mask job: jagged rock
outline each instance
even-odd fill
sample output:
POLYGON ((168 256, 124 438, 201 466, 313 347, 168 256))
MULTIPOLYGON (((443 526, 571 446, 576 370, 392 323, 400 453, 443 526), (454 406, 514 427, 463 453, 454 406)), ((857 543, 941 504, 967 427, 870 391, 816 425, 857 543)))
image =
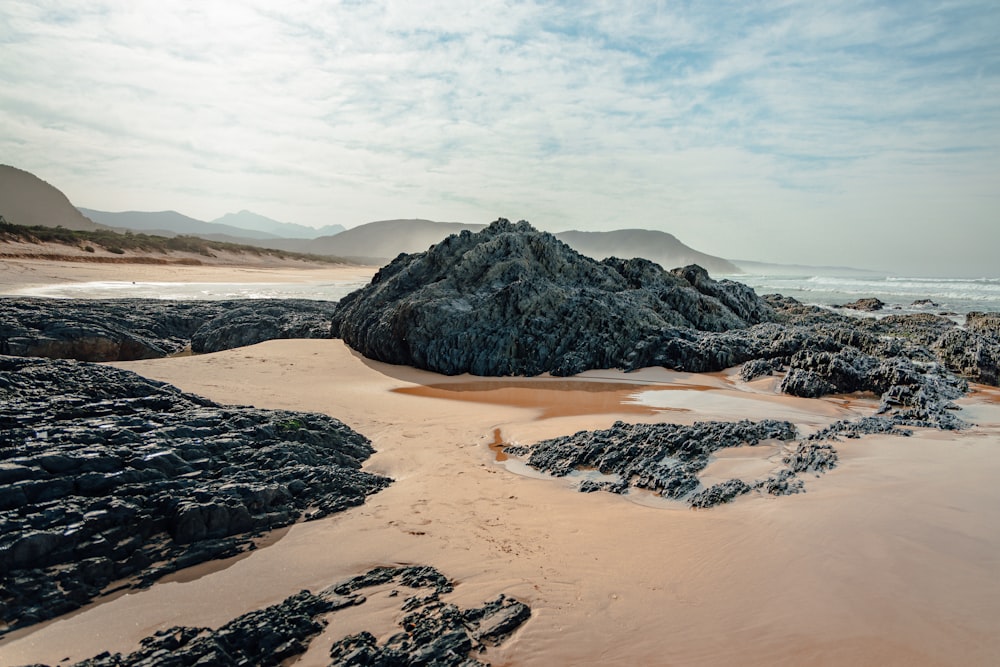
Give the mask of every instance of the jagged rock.
POLYGON ((329 321, 336 303, 298 299, 273 299, 226 301, 171 301, 151 299, 69 300, 11 297, 0 297, 0 354, 95 361, 120 361, 163 357, 180 351, 190 344, 195 352, 213 352, 278 338, 329 338, 329 321))
POLYGON ((740 377, 745 382, 749 382, 758 378, 772 375, 774 372, 782 370, 782 365, 779 360, 771 359, 754 359, 744 363, 740 371, 740 377))
POLYGON ((253 534, 290 524, 303 516, 315 518, 362 503, 367 495, 385 487, 391 480, 360 471, 361 464, 373 451, 367 439, 327 415, 224 406, 116 368, 80 362, 0 356, 0 533, 0 634, 70 611, 94 598, 113 581, 129 579, 130 585, 144 585, 165 574, 210 559, 232 556, 250 547, 253 534))
MULTIPOLYGON (((796 436, 792 423, 769 420, 754 423, 744 420, 737 422, 699 422, 689 426, 672 424, 628 424, 618 421, 610 429, 595 431, 582 431, 573 435, 544 440, 533 445, 504 449, 508 454, 526 456, 528 465, 556 476, 565 476, 578 469, 596 469, 604 475, 618 476, 621 480, 602 483, 586 480, 581 485, 581 491, 592 491, 602 489, 623 493, 630 487, 649 490, 669 498, 684 498, 701 487, 696 475, 707 466, 711 453, 723 448, 757 444, 766 439, 791 440, 796 436)), ((716 493, 699 495, 701 506, 707 506, 712 499, 722 503, 725 495, 721 489, 716 493)))
POLYGON ((336 305, 331 302, 300 300, 283 300, 278 302, 254 303, 229 310, 206 322, 191 335, 191 350, 196 353, 215 352, 254 344, 268 340, 294 338, 312 339, 329 337, 329 322, 336 305))
POLYGON ((783 457, 783 461, 789 471, 793 473, 808 472, 824 472, 836 467, 839 457, 834 447, 827 442, 803 442, 790 453, 783 457))
POLYGON ((884 302, 877 298, 862 298, 850 303, 834 306, 837 308, 843 308, 869 312, 874 312, 882 310, 885 306, 884 302))
POLYGON ((783 393, 806 398, 816 398, 836 391, 836 386, 829 382, 821 375, 813 371, 795 368, 790 369, 780 384, 780 388, 783 393))
POLYGON ((579 254, 550 235, 536 231, 524 221, 515 224, 501 218, 479 233, 464 232, 448 237, 422 254, 402 255, 377 273, 370 285, 343 298, 333 316, 332 333, 369 358, 414 366, 450 375, 467 372, 479 375, 536 375, 546 371, 565 376, 593 368, 635 368, 644 366, 683 330, 723 331, 752 325, 772 317, 772 309, 745 286, 728 281, 713 282, 701 268, 691 267, 671 273, 646 260, 609 258, 600 263, 579 254))
POLYGON ((727 503, 739 496, 750 492, 752 489, 747 483, 739 479, 731 479, 724 482, 719 483, 695 495, 690 502, 691 506, 695 508, 704 508, 713 507, 717 505, 727 503))
POLYGON ((530 618, 530 608, 522 602, 502 595, 480 607, 464 610, 441 601, 440 594, 452 591, 452 583, 431 567, 412 566, 399 568, 379 568, 317 594, 303 590, 276 605, 246 613, 215 630, 180 626, 160 631, 142 640, 140 650, 127 655, 104 653, 79 663, 75 667, 187 667, 217 665, 256 665, 276 667, 301 656, 339 610, 365 604, 367 599, 354 591, 394 581, 411 588, 431 588, 429 595, 407 597, 401 607, 407 613, 400 622, 401 630, 380 645, 374 635, 366 631, 351 635, 333 643, 330 649, 331 665, 382 665, 456 667, 483 666, 472 654, 500 644, 530 618), (349 590, 346 596, 336 590, 349 590))
POLYGON ((974 381, 1000 387, 1000 313, 989 313, 973 312, 966 316, 965 329, 952 328, 943 332, 938 339, 931 344, 931 348, 937 356, 949 369, 974 381))
POLYGON ((995 338, 1000 337, 1000 313, 994 312, 974 312, 967 313, 965 325, 970 331, 995 338))
POLYGON ((349 636, 333 644, 329 653, 335 665, 353 666, 382 665, 439 665, 443 667, 469 667, 485 665, 469 654, 483 651, 486 647, 498 645, 530 618, 530 608, 525 604, 502 595, 478 608, 463 611, 454 605, 441 602, 436 592, 424 598, 410 598, 403 608, 411 612, 399 623, 404 631, 391 636, 380 646, 372 633, 364 632, 349 636))

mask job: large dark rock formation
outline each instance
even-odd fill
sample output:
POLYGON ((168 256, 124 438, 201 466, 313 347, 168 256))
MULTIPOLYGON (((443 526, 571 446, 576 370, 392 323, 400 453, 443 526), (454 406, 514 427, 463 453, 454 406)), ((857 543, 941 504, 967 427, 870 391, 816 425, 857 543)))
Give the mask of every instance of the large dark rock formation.
POLYGON ((600 262, 582 256, 549 234, 536 231, 527 222, 512 223, 501 218, 479 233, 464 232, 447 238, 423 253, 399 256, 376 275, 370 285, 343 298, 333 316, 332 333, 369 358, 451 374, 467 372, 479 375, 535 375, 545 372, 568 376, 592 368, 637 368, 650 365, 667 342, 685 332, 739 329, 773 318, 773 310, 748 287, 731 281, 716 282, 696 265, 668 273, 648 260, 610 258, 600 262))
MULTIPOLYGON (((367 631, 345 637, 333 643, 329 650, 332 666, 357 665, 471 667, 485 664, 473 657, 487 647, 501 644, 531 616, 526 604, 502 595, 480 607, 464 610, 441 600, 441 595, 453 591, 453 584, 431 567, 410 566, 397 568, 381 567, 316 594, 302 591, 271 607, 246 613, 217 629, 185 627, 174 627, 142 640, 142 649, 128 655, 105 653, 80 663, 75 667, 151 667, 155 665, 190 667, 197 665, 255 665, 276 667, 303 654, 328 624, 328 619, 341 609, 366 604, 367 598, 359 592, 369 588, 394 584, 413 590, 415 594, 400 598, 400 610, 405 614, 399 623, 401 630, 381 644, 367 631)), ((394 588, 386 594, 396 598, 400 591, 394 588)))
POLYGON ((128 579, 128 585, 142 585, 172 571, 210 559, 234 555, 250 547, 253 535, 306 518, 316 518, 357 505, 391 481, 359 470, 372 451, 369 441, 333 418, 318 414, 223 406, 123 370, 87 363, 0 356, 0 620, 0 633, 68 612, 100 594, 109 584, 128 579))
POLYGON ((329 338, 329 320, 336 306, 335 302, 294 299, 277 299, 214 301, 173 301, 150 299, 73 300, 3 297, 0 301, 0 354, 95 361, 122 361, 163 357, 180 351, 190 345, 194 352, 214 352, 279 338, 329 338))
POLYGON ((1000 314, 971 313, 962 329, 949 319, 928 315, 891 316, 877 320, 851 318, 801 304, 789 298, 768 295, 778 321, 725 332, 688 331, 668 342, 653 358, 666 366, 694 372, 716 371, 742 363, 741 377, 745 382, 777 372, 785 372, 778 388, 784 393, 811 398, 836 393, 870 392, 882 398, 876 416, 838 422, 790 446, 779 465, 767 478, 749 481, 733 479, 705 489, 697 477, 717 448, 757 443, 763 436, 791 440, 795 430, 787 423, 780 435, 759 435, 760 428, 774 434, 775 423, 701 423, 690 426, 617 423, 610 429, 551 439, 528 446, 507 447, 504 452, 525 458, 527 464, 556 476, 595 469, 605 477, 581 479, 579 490, 628 493, 630 488, 647 489, 665 497, 681 499, 696 507, 708 507, 756 490, 777 496, 800 491, 804 487, 798 473, 824 471, 836 465, 837 454, 833 443, 842 437, 855 438, 869 434, 910 435, 909 427, 960 429, 967 427, 952 402, 966 392, 969 384, 955 372, 979 381, 996 382, 1000 345, 1000 314))

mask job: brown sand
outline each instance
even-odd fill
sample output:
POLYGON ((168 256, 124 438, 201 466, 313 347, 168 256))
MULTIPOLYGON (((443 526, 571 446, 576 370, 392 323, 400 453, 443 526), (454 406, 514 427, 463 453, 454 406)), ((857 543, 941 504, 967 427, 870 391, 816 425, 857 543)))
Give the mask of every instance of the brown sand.
MULTIPOLYGON (((175 624, 216 626, 245 611, 274 603, 304 588, 316 590, 380 564, 432 564, 459 584, 447 599, 469 607, 506 592, 531 604, 533 617, 509 642, 484 656, 495 665, 612 664, 688 665, 765 664, 987 665, 1000 663, 1000 429, 998 393, 984 389, 961 401, 966 415, 981 425, 963 434, 919 431, 912 437, 872 437, 839 443, 842 464, 828 475, 806 479, 807 493, 785 498, 752 496, 706 512, 681 509, 678 504, 650 507, 610 493, 579 494, 565 481, 513 474, 496 456, 496 441, 529 442, 586 428, 605 428, 617 419, 686 422, 708 417, 790 417, 805 430, 873 410, 873 401, 844 396, 810 401, 773 395, 773 381, 735 384, 732 373, 697 376, 650 369, 636 373, 590 372, 569 380, 490 380, 490 390, 468 377, 451 378, 365 360, 338 341, 276 341, 216 354, 117 364, 222 402, 326 412, 369 436, 377 450, 365 469, 395 477, 395 483, 357 508, 323 520, 295 525, 250 555, 185 571, 146 590, 133 592, 0 639, 0 665, 87 658, 103 650, 132 651, 140 638, 175 624), (586 392, 580 381, 605 385, 597 392, 586 392), (635 407, 636 394, 646 395, 646 405, 635 407), (586 400, 587 413, 573 407, 586 400)), ((330 640, 364 628, 386 637, 398 612, 381 591, 373 591, 367 604, 334 617, 301 664, 323 664, 330 640)), ((766 471, 780 449, 777 444, 725 452, 708 469, 706 476, 755 475, 766 471)))
POLYGON ((66 247, 50 244, 7 244, 0 244, 0 294, 16 294, 19 290, 46 285, 103 281, 167 282, 276 283, 298 283, 327 282, 335 280, 367 280, 377 271, 377 267, 312 263, 295 260, 282 260, 272 257, 220 253, 213 259, 190 253, 173 253, 167 256, 156 253, 128 253, 124 256, 110 255, 111 259, 121 258, 156 259, 174 262, 165 264, 125 262, 119 263, 87 262, 90 254, 80 251, 71 259, 45 259, 45 248, 65 251, 66 247), (39 254, 29 257, 13 257, 9 254, 28 254, 12 246, 26 246, 28 251, 33 249, 39 254), (201 265, 188 265, 186 261, 199 261, 201 265))

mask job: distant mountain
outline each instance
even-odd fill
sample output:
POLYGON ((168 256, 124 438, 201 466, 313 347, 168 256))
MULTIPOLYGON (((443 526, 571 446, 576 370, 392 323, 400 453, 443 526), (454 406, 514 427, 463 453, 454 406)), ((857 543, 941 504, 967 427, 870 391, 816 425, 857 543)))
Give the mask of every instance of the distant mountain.
MULTIPOLYGON (((423 252, 449 235, 466 229, 474 232, 485 228, 481 224, 447 223, 420 219, 379 221, 361 225, 331 237, 322 237, 311 242, 306 252, 356 258, 376 262, 388 261, 401 253, 423 252)), ((739 268, 727 260, 697 251, 683 244, 671 234, 650 230, 629 229, 606 232, 567 231, 553 235, 579 252, 598 260, 613 256, 624 258, 642 257, 655 262, 668 269, 697 263, 713 274, 733 274, 742 273, 739 268)))
POLYGON ((104 228, 85 216, 72 205, 66 195, 53 186, 29 172, 7 165, 0 165, 0 214, 10 223, 28 226, 37 225, 51 227, 61 226, 68 229, 92 231, 104 228))
POLYGON ((345 230, 344 226, 337 224, 324 226, 319 229, 298 224, 279 222, 265 216, 246 210, 242 210, 237 213, 229 213, 212 221, 213 224, 227 225, 232 227, 266 233, 277 237, 293 239, 312 239, 322 236, 329 236, 339 234, 345 230))
POLYGON ((687 246, 671 234, 662 231, 639 229, 624 229, 604 232, 569 231, 557 233, 555 236, 582 254, 599 260, 613 256, 626 259, 636 257, 641 257, 655 262, 668 269, 694 264, 700 265, 713 275, 742 273, 739 268, 728 260, 697 251, 687 246))
POLYGON ((174 211, 146 212, 140 211, 110 212, 79 208, 82 213, 96 222, 113 227, 148 233, 172 235, 194 235, 201 236, 215 234, 222 234, 239 238, 263 239, 278 238, 272 234, 225 225, 207 222, 193 218, 174 211))
POLYGON ((394 258, 401 253, 422 252, 450 235, 464 230, 477 231, 484 229, 485 225, 448 222, 438 222, 420 219, 399 219, 379 221, 363 224, 335 235, 317 238, 310 243, 306 252, 362 259, 377 262, 394 258))

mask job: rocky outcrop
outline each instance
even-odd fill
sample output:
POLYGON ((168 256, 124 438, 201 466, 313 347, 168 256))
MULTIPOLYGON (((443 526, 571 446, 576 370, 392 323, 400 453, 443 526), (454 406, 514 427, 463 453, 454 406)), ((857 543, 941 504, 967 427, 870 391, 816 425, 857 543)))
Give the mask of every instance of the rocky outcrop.
MULTIPOLYGON (((764 480, 729 480, 705 489, 697 477, 716 448, 756 442, 746 424, 702 423, 692 427, 663 424, 657 426, 617 424, 608 431, 583 432, 526 446, 508 447, 506 453, 525 457, 528 465, 557 476, 596 470, 601 477, 585 472, 579 490, 627 493, 632 488, 649 489, 663 496, 684 500, 696 508, 709 507, 754 491, 777 495, 802 491, 801 472, 821 473, 837 465, 836 441, 842 437, 855 438, 871 434, 909 435, 908 426, 950 430, 966 428, 953 402, 968 390, 966 380, 953 374, 956 370, 974 379, 995 381, 998 357, 993 351, 1000 315, 971 314, 965 328, 958 328, 953 321, 931 315, 892 316, 876 320, 860 320, 805 306, 785 297, 766 297, 781 323, 766 323, 726 332, 675 331, 676 336, 651 356, 658 364, 693 372, 716 371, 742 363, 741 376, 744 381, 783 371, 780 391, 809 399, 835 393, 870 392, 882 398, 876 416, 838 422, 789 447, 780 465, 764 480), (677 441, 684 449, 663 444, 677 441)), ((792 440, 791 424, 781 439, 792 440)))
POLYGON ((544 440, 530 446, 511 446, 504 449, 507 454, 524 457, 528 465, 560 478, 582 470, 595 470, 605 477, 599 480, 583 479, 579 490, 586 492, 604 490, 616 493, 626 493, 631 489, 644 489, 666 498, 687 500, 695 507, 705 507, 730 500, 737 495, 751 491, 750 486, 738 480, 704 490, 697 476, 708 464, 712 453, 724 448, 748 445, 754 446, 765 440, 791 441, 797 433, 792 423, 769 420, 754 423, 745 420, 737 422, 699 422, 689 426, 673 424, 628 424, 618 421, 608 430, 582 431, 573 435, 544 440))
POLYGON ((369 358, 413 366, 451 375, 467 372, 479 375, 535 375, 545 372, 566 376, 594 368, 637 368, 649 364, 664 343, 689 331, 723 331, 747 327, 773 317, 772 309, 745 286, 728 281, 714 282, 700 267, 690 267, 670 273, 643 259, 593 261, 525 222, 514 223, 501 219, 475 235, 467 231, 448 237, 422 254, 402 255, 377 273, 370 285, 343 298, 333 316, 332 333, 369 358))
POLYGON ((863 298, 849 303, 833 306, 836 308, 842 308, 856 310, 866 312, 876 312, 882 310, 886 304, 877 298, 871 297, 869 298, 863 298))
MULTIPOLYGON (((400 609, 404 615, 399 623, 401 630, 380 644, 371 632, 364 631, 338 640, 329 649, 330 665, 431 665, 443 667, 471 667, 485 664, 473 657, 487 647, 499 645, 530 618, 530 610, 526 604, 502 595, 480 607, 465 610, 441 600, 441 595, 453 591, 453 584, 431 567, 412 566, 397 568, 382 567, 316 594, 302 591, 273 606, 245 614, 215 630, 206 628, 174 627, 142 640, 140 650, 128 655, 105 653, 77 664, 77 667, 148 667, 164 664, 180 667, 200 665, 256 665, 276 667, 302 655, 339 610, 368 602, 360 590, 394 583, 413 590, 414 594, 401 598, 400 609)), ((397 597, 400 591, 394 588, 387 595, 397 597)))
POLYGON ((367 495, 384 488, 391 480, 360 471, 361 464, 373 451, 368 440, 335 419, 317 414, 223 406, 120 369, 80 362, 0 357, 0 603, 1 633, 70 611, 100 594, 111 584, 144 585, 167 573, 207 560, 234 555, 252 546, 253 535, 306 518, 316 518, 362 503, 367 495))
POLYGON ((243 302, 239 305, 229 302, 219 315, 204 322, 191 336, 191 348, 194 353, 210 353, 250 345, 274 339, 312 339, 329 337, 329 323, 337 304, 333 302, 290 300, 269 300, 262 302, 243 302))
POLYGON ((1000 313, 984 313, 974 312, 967 315, 964 329, 954 328, 947 331, 931 344, 931 348, 937 356, 949 369, 974 381, 995 386, 1000 385, 1000 313))
POLYGON ((0 354, 95 361, 122 361, 164 357, 178 352, 190 345, 194 352, 213 352, 280 338, 329 338, 329 320, 336 306, 334 302, 288 299, 213 301, 171 301, 151 299, 73 300, 3 297, 0 301, 0 354))

